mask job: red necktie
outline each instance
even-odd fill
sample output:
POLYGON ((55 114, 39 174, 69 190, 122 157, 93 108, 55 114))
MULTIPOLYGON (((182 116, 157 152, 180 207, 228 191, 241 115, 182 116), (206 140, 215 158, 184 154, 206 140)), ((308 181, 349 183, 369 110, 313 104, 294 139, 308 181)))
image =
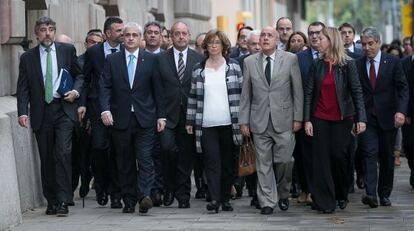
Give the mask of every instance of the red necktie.
POLYGON ((376 79, 375 64, 373 63, 376 61, 372 59, 368 62, 370 62, 369 77, 370 83, 373 89, 375 89, 376 83, 376 79))

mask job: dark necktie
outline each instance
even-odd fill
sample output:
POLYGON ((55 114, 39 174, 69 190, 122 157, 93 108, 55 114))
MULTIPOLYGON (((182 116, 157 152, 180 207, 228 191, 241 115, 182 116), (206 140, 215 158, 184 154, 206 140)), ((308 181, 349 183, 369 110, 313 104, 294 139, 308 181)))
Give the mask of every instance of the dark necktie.
POLYGON ((267 55, 266 60, 267 62, 265 68, 265 76, 268 83, 270 86, 271 78, 271 58, 268 56, 267 55))
POLYGON ((374 65, 375 61, 375 60, 372 59, 368 62, 370 62, 369 77, 370 83, 373 89, 375 89, 376 83, 376 78, 375 63, 374 65))
POLYGON ((111 50, 111 53, 114 53, 118 51, 116 50, 118 49, 114 48, 109 49, 111 50))
POLYGON ((183 53, 180 52, 179 55, 178 66, 178 70, 177 74, 178 72, 179 81, 182 82, 184 75, 185 67, 183 59, 183 53))

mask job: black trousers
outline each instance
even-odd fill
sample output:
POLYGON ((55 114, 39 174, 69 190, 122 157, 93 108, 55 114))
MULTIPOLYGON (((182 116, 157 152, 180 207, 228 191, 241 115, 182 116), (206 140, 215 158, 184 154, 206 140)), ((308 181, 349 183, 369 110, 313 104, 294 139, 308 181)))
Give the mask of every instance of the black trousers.
POLYGON ((179 124, 174 129, 167 128, 160 134, 162 154, 162 164, 165 190, 174 194, 175 198, 180 202, 189 202, 191 189, 191 173, 193 169, 193 165, 195 156, 195 139, 194 135, 188 135, 185 129, 184 115, 182 115, 179 124))
POLYGON ((393 153, 396 133, 398 129, 386 130, 381 129, 375 117, 367 125, 366 131, 359 136, 358 142, 363 159, 363 166, 364 178, 366 194, 372 196, 377 196, 377 189, 379 197, 389 197, 391 194, 393 186, 394 170, 394 158, 393 153), (377 170, 379 163, 379 175, 377 170))
POLYGON ((234 158, 235 148, 233 142, 233 137, 232 127, 230 126, 222 126, 202 128, 202 137, 201 141, 204 157, 204 164, 207 181, 208 189, 211 195, 212 200, 223 202, 229 201, 231 194, 231 189, 234 179, 234 158))
POLYGON ((351 131, 353 122, 350 120, 345 120, 336 122, 312 118, 313 128, 313 179, 314 185, 312 193, 312 198, 317 208, 323 210, 336 209, 336 200, 347 200, 348 194, 348 173, 349 153, 347 149, 350 141, 351 131))
POLYGON ((79 182, 79 178, 81 180, 81 184, 89 184, 92 177, 91 167, 90 144, 91 138, 88 132, 79 122, 75 122, 75 124, 72 139, 72 192, 74 192, 78 186, 79 182))
MULTIPOLYGON (((298 161, 299 177, 299 181, 301 188, 302 192, 308 193, 312 193, 313 181, 313 170, 312 166, 313 162, 313 150, 312 146, 313 144, 312 137, 306 136, 304 129, 301 129, 295 137, 296 139, 296 143, 295 150, 297 145, 300 149, 298 161)), ((295 164, 296 162, 296 156, 295 158, 295 164)))
POLYGON ((136 119, 135 115, 131 115, 129 125, 127 129, 123 130, 112 129, 112 136, 117 166, 118 164, 118 176, 120 184, 122 199, 125 205, 133 208, 139 200, 146 196, 150 196, 150 193, 153 186, 154 176, 154 168, 152 156, 156 141, 156 134, 155 127, 147 128, 142 128, 136 119), (137 162, 138 164, 138 177, 137 174, 137 162))
POLYGON ((157 136, 153 154, 152 157, 154 165, 154 183, 151 190, 151 194, 160 193, 162 194, 164 191, 164 183, 162 165, 162 157, 160 136, 157 133, 157 136))
POLYGON ((64 112, 62 104, 58 101, 53 101, 49 104, 45 104, 43 119, 40 129, 34 132, 35 134, 38 146, 41 164, 41 172, 42 188, 44 196, 49 204, 51 205, 64 202, 67 203, 72 201, 72 135, 74 123, 64 112))
POLYGON ((91 140, 92 168, 94 175, 95 190, 97 194, 103 193, 108 194, 113 198, 119 199, 121 195, 120 187, 118 177, 116 160, 110 137, 110 130, 102 123, 99 103, 97 99, 90 99, 88 102, 88 116, 91 121, 91 140))
POLYGON ((194 164, 194 179, 197 190, 205 190, 206 188, 206 184, 204 178, 204 167, 203 158, 203 154, 200 154, 194 153, 195 157, 194 164))
POLYGON ((413 120, 410 125, 404 125, 402 129, 403 135, 403 142, 404 152, 406 156, 408 163, 408 165, 411 171, 411 174, 413 177, 414 173, 414 127, 413 120))

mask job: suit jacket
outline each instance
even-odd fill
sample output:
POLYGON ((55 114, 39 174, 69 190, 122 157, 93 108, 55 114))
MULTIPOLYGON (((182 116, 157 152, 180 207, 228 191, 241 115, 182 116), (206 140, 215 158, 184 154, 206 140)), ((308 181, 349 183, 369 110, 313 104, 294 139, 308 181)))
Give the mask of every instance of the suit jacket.
POLYGON ((313 59, 312 50, 309 48, 296 54, 297 56, 300 69, 301 77, 302 77, 303 85, 305 85, 309 77, 309 71, 311 66, 314 61, 313 59))
POLYGON ((394 129, 394 116, 396 112, 407 113, 407 107, 409 98, 408 85, 403 70, 400 59, 394 57, 385 53, 381 53, 381 56, 375 89, 372 88, 369 79, 366 65, 367 59, 366 55, 356 61, 360 80, 363 91, 365 105, 368 121, 369 124, 373 119, 373 114, 375 114, 378 120, 380 127, 385 130, 389 130, 394 129))
POLYGON ((249 55, 250 57, 250 54, 246 54, 248 55, 245 55, 235 58, 239 64, 240 67, 243 72, 244 69, 244 63, 245 57, 246 59, 249 55))
MULTIPOLYGON (((79 106, 87 106, 87 99, 98 99, 99 95, 99 90, 100 88, 99 83, 100 77, 104 69, 105 60, 104 43, 100 43, 88 48, 84 54, 84 65, 83 69, 85 77, 83 92, 81 95, 79 102, 79 106)), ((120 48, 122 51, 123 47, 121 43, 120 48)))
POLYGON ((121 51, 108 55, 104 66, 104 70, 100 79, 100 87, 99 98, 102 111, 111 111, 114 121, 113 128, 118 129, 126 129, 129 124, 131 113, 131 104, 134 109, 134 114, 140 126, 144 128, 150 128, 156 126, 156 122, 158 118, 165 118, 165 114, 163 109, 161 100, 162 88, 160 80, 153 73, 156 66, 156 55, 151 54, 139 48, 139 51, 133 86, 131 90, 129 80, 125 53, 125 49, 121 47, 121 51))
POLYGON ((239 124, 250 124, 250 128, 253 133, 263 133, 268 125, 268 120, 270 116, 276 132, 284 132, 292 129, 292 125, 293 121, 302 121, 303 117, 303 91, 298 62, 296 55, 283 51, 277 49, 274 64, 270 86, 266 80, 263 68, 263 53, 259 52, 246 58, 244 62, 244 75, 242 93, 240 107, 240 111, 239 124))
MULTIPOLYGON (((175 62, 173 47, 157 56, 157 66, 155 73, 162 83, 163 91, 162 95, 166 113, 167 122, 166 126, 169 128, 175 128, 180 120, 180 116, 186 116, 188 96, 191 86, 191 79, 192 71, 195 65, 203 60, 203 56, 199 54, 191 49, 188 49, 187 56, 186 65, 183 80, 181 83, 179 79, 175 62)), ((185 117, 181 119, 185 119, 185 117)))
MULTIPOLYGON (((45 104, 44 80, 41 66, 39 45, 24 53, 20 58, 19 71, 19 75, 17 85, 17 101, 18 115, 30 115, 31 121, 31 125, 34 131, 38 130, 41 126, 43 119, 45 104), (29 103, 30 105, 30 114, 29 111, 29 103)), ((82 72, 77 59, 75 47, 72 45, 55 42, 58 71, 59 74, 62 67, 69 71, 74 79, 74 90, 77 90, 79 94, 82 92, 83 78, 82 72)), ((61 101, 65 114, 75 122, 77 119, 76 109, 77 104, 63 100, 61 101)))
POLYGON ((409 88, 409 100, 407 116, 413 118, 414 114, 414 68, 414 63, 412 60, 412 55, 411 55, 402 59, 402 64, 405 75, 407 79, 407 81, 409 88))

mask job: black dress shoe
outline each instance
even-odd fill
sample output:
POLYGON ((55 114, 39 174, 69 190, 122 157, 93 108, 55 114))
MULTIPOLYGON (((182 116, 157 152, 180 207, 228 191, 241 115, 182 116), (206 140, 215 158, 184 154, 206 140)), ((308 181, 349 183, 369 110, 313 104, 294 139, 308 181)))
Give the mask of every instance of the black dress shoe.
POLYGON ((97 192, 96 197, 97 203, 102 206, 105 206, 108 202, 108 195, 104 192, 97 192))
POLYGON ((215 211, 215 213, 218 213, 220 205, 217 201, 213 200, 211 202, 206 205, 206 209, 209 211, 215 211))
POLYGON ((325 209, 327 210, 323 210, 319 211, 322 212, 324 214, 330 214, 335 212, 335 209, 325 209))
POLYGON ((346 200, 338 200, 338 207, 343 210, 344 209, 347 207, 348 201, 346 200))
POLYGON ((287 199, 281 199, 278 201, 278 205, 281 210, 284 211, 288 210, 289 206, 289 200, 287 199))
POLYGON ((265 215, 269 215, 273 213, 273 208, 266 206, 267 207, 263 207, 261 210, 261 214, 265 215))
POLYGON ((243 186, 238 184, 235 184, 234 186, 236 190, 236 194, 235 197, 237 198, 241 198, 243 194, 243 186))
POLYGON ((46 215, 56 215, 56 205, 51 205, 49 204, 48 203, 47 208, 45 212, 46 215))
POLYGON ((210 192, 207 190, 206 193, 206 200, 207 202, 211 202, 212 200, 210 192))
POLYGON ((256 207, 259 203, 257 196, 253 196, 250 203, 250 206, 256 207))
POLYGON ((73 201, 71 201, 66 204, 69 206, 75 206, 75 202, 73 201))
POLYGON ((359 175, 357 175, 356 184, 359 189, 364 189, 364 184, 363 177, 359 175))
POLYGON ((67 203, 62 203, 58 204, 58 205, 56 209, 56 215, 60 217, 64 217, 68 215, 69 211, 67 203))
POLYGON ((377 208, 378 206, 378 202, 376 197, 367 195, 363 195, 362 198, 362 203, 368 205, 372 208, 377 208))
POLYGON ((125 205, 125 206, 122 211, 124 213, 134 213, 135 211, 135 207, 131 205, 125 205))
POLYGON ((163 202, 164 206, 170 206, 174 201, 174 197, 172 193, 170 192, 165 192, 163 198, 163 202))
POLYGON ((391 206, 391 202, 389 198, 387 197, 384 197, 380 198, 380 205, 383 206, 391 206))
POLYGON ((179 202, 178 207, 179 208, 190 208, 190 203, 187 201, 183 202, 179 202))
POLYGON ((233 208, 231 204, 229 203, 231 202, 226 201, 228 202, 222 202, 221 207, 222 207, 222 211, 233 211, 233 208))
POLYGON ((123 207, 121 202, 120 199, 116 198, 112 199, 111 198, 111 203, 110 207, 113 209, 119 209, 123 207))
POLYGON ((153 206, 156 207, 160 207, 162 203, 161 194, 158 192, 156 192, 152 194, 151 197, 152 203, 153 201, 153 206))
POLYGON ((151 209, 153 207, 153 203, 151 199, 149 199, 151 198, 147 196, 145 197, 140 201, 139 210, 140 213, 147 213, 149 209, 151 209))
POLYGON ((207 196, 204 194, 206 194, 204 190, 202 189, 198 189, 195 194, 195 198, 198 199, 203 199, 207 196))

